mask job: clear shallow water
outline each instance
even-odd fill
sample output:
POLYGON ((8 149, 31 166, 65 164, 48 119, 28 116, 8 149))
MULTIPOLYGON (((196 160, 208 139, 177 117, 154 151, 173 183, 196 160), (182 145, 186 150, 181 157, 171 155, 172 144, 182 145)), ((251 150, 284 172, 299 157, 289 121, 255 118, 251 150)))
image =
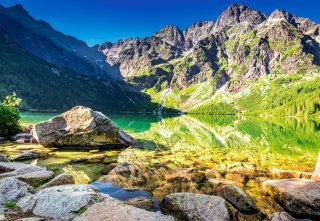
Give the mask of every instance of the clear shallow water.
MULTIPOLYGON (((73 164, 69 162, 77 158, 91 159, 98 155, 106 155, 106 162, 129 163, 139 170, 138 175, 128 177, 114 176, 107 178, 105 182, 110 182, 115 186, 120 186, 124 188, 140 188, 146 190, 154 197, 159 200, 170 193, 183 191, 210 194, 214 192, 204 176, 211 177, 224 178, 234 181, 256 199, 259 207, 267 214, 282 209, 261 191, 261 184, 264 180, 272 178, 271 172, 273 168, 310 172, 314 169, 320 145, 320 123, 311 120, 290 118, 280 119, 265 119, 245 117, 239 118, 195 115, 169 116, 160 121, 153 115, 130 115, 126 114, 120 115, 107 115, 124 130, 138 141, 138 145, 124 150, 102 150, 92 153, 85 151, 69 151, 49 150, 40 146, 20 145, 9 143, 0 144, 0 150, 12 157, 26 148, 34 148, 51 152, 47 158, 36 160, 38 165, 49 167, 58 173, 65 172, 75 175, 77 183, 90 183, 101 176, 100 170, 104 167, 104 163, 85 163, 73 164), (208 171, 213 171, 208 175, 208 171)), ((57 114, 35 114, 23 113, 21 122, 25 125, 31 124, 48 119, 57 114)))

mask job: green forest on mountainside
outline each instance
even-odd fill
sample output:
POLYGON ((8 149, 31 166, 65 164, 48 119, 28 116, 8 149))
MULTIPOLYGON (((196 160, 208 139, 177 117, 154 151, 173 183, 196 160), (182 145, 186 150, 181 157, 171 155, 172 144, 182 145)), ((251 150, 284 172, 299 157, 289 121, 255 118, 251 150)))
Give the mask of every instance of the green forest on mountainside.
POLYGON ((320 77, 317 77, 310 80, 304 80, 302 76, 296 75, 290 75, 278 78, 270 81, 269 89, 263 92, 260 85, 257 83, 252 86, 249 93, 241 96, 240 98, 236 99, 232 103, 216 102, 207 103, 195 109, 191 110, 191 113, 213 114, 224 115, 232 115, 240 113, 247 115, 257 115, 261 114, 263 115, 286 116, 316 116, 320 115, 320 77))
POLYGON ((98 110, 102 110, 107 112, 124 111, 149 111, 155 109, 156 105, 152 104, 148 96, 135 92, 128 88, 124 83, 118 82, 110 82, 104 83, 92 77, 76 73, 70 70, 46 62, 41 59, 34 56, 22 49, 6 35, 0 31, 0 71, 1 75, 0 88, 0 99, 2 100, 8 95, 16 92, 18 97, 22 98, 23 102, 20 107, 23 109, 46 109, 65 110, 74 106, 79 105, 88 106, 98 110), (126 93, 130 90, 130 94, 126 93))

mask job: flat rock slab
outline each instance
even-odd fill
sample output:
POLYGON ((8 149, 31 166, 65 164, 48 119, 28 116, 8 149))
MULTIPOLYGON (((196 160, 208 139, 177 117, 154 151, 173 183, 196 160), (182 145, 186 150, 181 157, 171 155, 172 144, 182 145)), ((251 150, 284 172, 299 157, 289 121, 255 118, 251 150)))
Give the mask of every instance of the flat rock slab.
POLYGON ((263 183, 263 188, 270 194, 290 213, 302 217, 310 218, 315 217, 320 217, 320 182, 314 180, 304 179, 285 179, 283 180, 268 180, 263 183))
POLYGON ((168 195, 164 198, 161 204, 162 209, 164 210, 166 214, 170 214, 176 218, 187 221, 230 221, 231 219, 227 205, 225 200, 220 197, 200 194, 186 193, 176 193, 168 195))
POLYGON ((25 212, 32 212, 34 215, 44 217, 56 219, 72 219, 80 215, 86 208, 95 203, 101 202, 105 199, 105 195, 98 193, 98 190, 92 186, 88 185, 61 185, 63 186, 50 187, 39 191, 33 195, 27 196, 23 198, 18 201, 17 206, 21 208, 25 212))
POLYGON ((88 208, 86 212, 82 215, 74 220, 75 221, 129 221, 174 221, 174 217, 163 215, 160 213, 155 212, 151 212, 131 206, 123 203, 117 200, 110 197, 108 197, 102 202, 94 205, 88 208))
POLYGON ((17 163, 6 163, 2 162, 1 164, 0 162, 0 178, 3 177, 14 177, 29 184, 33 186, 37 186, 40 183, 48 179, 53 176, 54 173, 51 171, 49 171, 45 168, 29 164, 17 163))
POLYGON ((28 184, 17 179, 13 177, 7 177, 9 178, 4 178, 0 180, 0 205, 9 202, 15 202, 24 197, 33 193, 34 191, 32 187, 28 184))
POLYGON ((134 139, 124 132, 111 120, 101 113, 86 107, 78 106, 66 112, 47 121, 34 125, 32 130, 34 138, 41 144, 48 147, 67 147, 71 148, 78 147, 87 148, 114 146, 121 146, 127 147, 134 143, 134 139))

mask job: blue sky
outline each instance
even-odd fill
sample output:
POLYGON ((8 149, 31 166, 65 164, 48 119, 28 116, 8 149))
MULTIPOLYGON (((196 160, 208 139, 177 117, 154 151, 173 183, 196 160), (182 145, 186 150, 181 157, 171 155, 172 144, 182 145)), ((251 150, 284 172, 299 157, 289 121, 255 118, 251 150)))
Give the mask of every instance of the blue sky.
POLYGON ((221 12, 227 8, 229 4, 236 3, 244 4, 268 14, 277 8, 287 10, 299 16, 306 17, 320 23, 320 0, 214 0, 121 0, 0 0, 0 3, 5 6, 10 6, 19 3, 25 7, 33 17, 47 21, 56 29, 85 41, 90 45, 107 41, 114 42, 121 38, 134 37, 141 37, 148 36, 161 29, 164 25, 171 24, 175 24, 183 30, 192 24, 198 21, 211 20, 215 21, 221 12))

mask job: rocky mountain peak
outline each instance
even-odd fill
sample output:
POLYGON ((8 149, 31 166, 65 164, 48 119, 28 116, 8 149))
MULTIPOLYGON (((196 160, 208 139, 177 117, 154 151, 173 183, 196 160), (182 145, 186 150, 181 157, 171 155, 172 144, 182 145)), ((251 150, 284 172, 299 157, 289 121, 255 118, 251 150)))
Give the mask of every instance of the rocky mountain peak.
POLYGON ((241 4, 233 4, 228 7, 228 9, 223 12, 219 17, 216 24, 216 29, 220 29, 227 26, 232 26, 239 23, 243 23, 245 22, 249 24, 250 25, 257 25, 265 21, 267 17, 268 16, 258 11, 241 4))
POLYGON ((320 25, 314 22, 307 18, 304 18, 296 16, 286 11, 279 9, 277 9, 269 16, 268 21, 269 22, 279 21, 284 20, 288 22, 299 30, 305 34, 307 33, 312 35, 313 34, 309 32, 316 32, 319 30, 320 26, 320 25))
POLYGON ((201 40, 202 40, 207 37, 214 32, 214 22, 210 21, 206 21, 202 22, 198 22, 194 24, 188 28, 183 32, 185 40, 185 50, 189 50, 190 49, 194 46, 201 40))
POLYGON ((24 9, 24 8, 21 4, 17 4, 13 6, 6 8, 10 11, 13 11, 19 13, 29 16, 31 15, 24 9))
POLYGON ((160 30, 160 32, 156 33, 155 32, 155 37, 161 38, 164 41, 173 46, 180 47, 182 47, 184 42, 184 37, 182 32, 177 26, 173 25, 167 25, 160 30))
POLYGON ((287 20, 291 23, 295 23, 295 16, 288 12, 280 9, 276 9, 269 17, 268 19, 269 21, 272 20, 283 20, 283 19, 287 20))
POLYGON ((108 42, 107 42, 103 43, 103 44, 98 46, 98 50, 104 53, 105 54, 112 48, 113 44, 114 43, 108 42))

